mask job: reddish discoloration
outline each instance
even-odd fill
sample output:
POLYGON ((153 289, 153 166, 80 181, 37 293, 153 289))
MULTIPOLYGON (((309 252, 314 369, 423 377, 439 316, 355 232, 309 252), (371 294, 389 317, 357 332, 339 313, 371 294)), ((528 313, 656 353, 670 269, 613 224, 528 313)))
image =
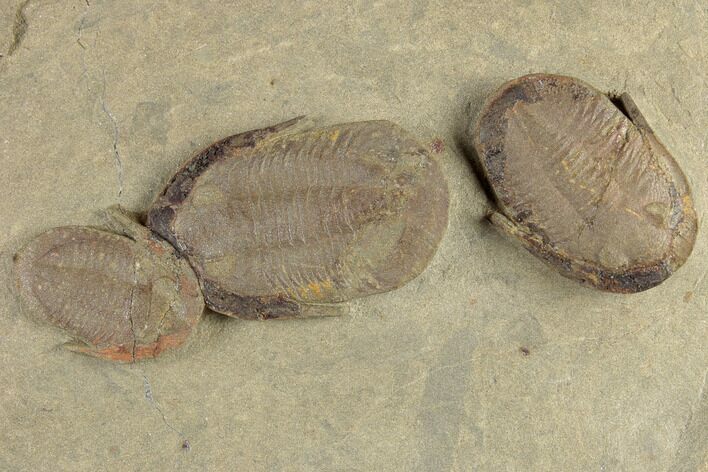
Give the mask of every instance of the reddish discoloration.
POLYGON ((179 347, 184 343, 191 330, 187 330, 167 335, 159 336, 156 342, 148 344, 136 346, 134 353, 132 346, 121 345, 108 347, 99 349, 86 345, 74 345, 70 347, 70 350, 91 356, 119 362, 132 362, 146 359, 155 358, 165 351, 179 347))
POLYGON ((162 335, 158 337, 157 341, 151 344, 136 347, 135 354, 135 360, 157 357, 161 353, 167 350, 176 348, 182 345, 186 340, 191 331, 191 329, 168 334, 170 335, 162 335))
POLYGON ((166 250, 163 245, 156 241, 151 239, 149 239, 146 241, 149 248, 156 254, 160 256, 164 254, 165 254, 166 250))
POLYGON ((52 229, 34 239, 16 255, 14 269, 17 292, 22 304, 35 319, 62 328, 77 340, 66 346, 70 350, 115 361, 126 362, 155 357, 165 350, 177 347, 185 341, 188 334, 201 317, 204 305, 195 274, 186 262, 178 258, 166 243, 154 239, 144 227, 135 226, 125 231, 130 237, 86 227, 68 227, 52 229))
POLYGON ((435 138, 431 143, 431 152, 438 154, 443 152, 445 148, 445 145, 441 138, 435 138))
POLYGON ((72 351, 81 353, 87 355, 113 361, 122 362, 132 362, 136 359, 133 358, 132 350, 123 346, 112 346, 104 349, 96 350, 89 346, 74 346, 70 348, 72 351))
POLYGON ((201 291, 195 278, 187 275, 182 275, 179 279, 179 284, 181 292, 188 296, 195 297, 200 297, 201 291))

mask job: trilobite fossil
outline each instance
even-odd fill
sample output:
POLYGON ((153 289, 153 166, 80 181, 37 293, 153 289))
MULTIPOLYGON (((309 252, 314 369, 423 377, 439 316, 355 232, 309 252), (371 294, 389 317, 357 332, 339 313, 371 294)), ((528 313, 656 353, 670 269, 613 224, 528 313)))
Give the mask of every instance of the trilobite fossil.
POLYGON ((628 94, 606 95, 577 79, 556 75, 536 74, 522 77, 505 84, 487 100, 472 135, 481 166, 497 202, 498 210, 490 215, 491 221, 502 230, 517 239, 532 253, 553 266, 564 275, 599 289, 624 293, 643 291, 661 283, 682 265, 690 254, 696 237, 697 221, 687 180, 677 163, 658 139, 628 94))
POLYGON ((171 246, 132 220, 117 207, 106 212, 110 219, 110 226, 121 234, 88 227, 71 226, 51 229, 34 239, 15 255, 15 280, 20 300, 34 318, 61 327, 77 340, 65 346, 72 350, 117 361, 129 361, 157 356, 165 350, 181 345, 202 315, 204 303, 195 274, 185 260, 178 258, 171 246))
POLYGON ((202 315, 204 303, 219 313, 250 319, 285 318, 337 314, 346 300, 398 288, 422 272, 438 248, 447 224, 448 196, 446 184, 435 159, 410 134, 391 122, 377 121, 345 124, 306 131, 295 131, 296 120, 232 136, 201 151, 174 176, 148 212, 147 229, 116 208, 109 210, 111 232, 87 227, 63 227, 47 231, 29 243, 15 257, 15 278, 19 297, 34 317, 66 329, 78 342, 68 346, 73 350, 122 362, 154 356, 168 348, 179 346, 202 315))
POLYGON ((448 196, 446 184, 435 159, 416 139, 395 124, 385 121, 358 122, 299 132, 289 132, 294 121, 233 136, 219 142, 197 154, 172 179, 148 212, 147 226, 173 244, 188 259, 199 277, 207 305, 219 313, 245 318, 273 318, 305 316, 326 311, 321 305, 335 304, 366 295, 396 289, 420 273, 433 256, 447 226, 448 196))

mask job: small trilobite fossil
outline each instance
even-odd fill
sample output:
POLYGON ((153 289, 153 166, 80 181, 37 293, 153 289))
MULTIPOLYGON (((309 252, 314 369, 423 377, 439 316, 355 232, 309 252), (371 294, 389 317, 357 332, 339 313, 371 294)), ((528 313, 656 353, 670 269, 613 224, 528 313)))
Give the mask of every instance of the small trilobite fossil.
POLYGON ((697 220, 686 178, 675 161, 658 139, 628 95, 608 96, 579 80, 558 75, 534 74, 508 82, 489 98, 473 132, 474 144, 484 173, 497 201, 499 211, 490 215, 491 222, 518 240, 531 252, 555 267, 564 275, 599 289, 623 293, 642 291, 661 283, 683 264, 691 252, 697 232, 697 220))
POLYGON ((170 242, 189 260, 199 278, 207 305, 219 313, 245 318, 276 318, 305 316, 323 313, 323 305, 334 304, 362 296, 396 289, 419 274, 433 257, 447 225, 448 205, 447 186, 436 161, 420 143, 398 126, 386 121, 359 122, 291 133, 292 121, 226 138, 199 153, 174 176, 148 212, 147 226, 170 242))
POLYGON ((90 227, 69 226, 51 229, 34 239, 15 255, 15 280, 20 300, 34 318, 63 328, 75 338, 76 342, 65 345, 72 350, 109 359, 123 361, 154 357, 166 349, 181 345, 202 315, 204 304, 196 276, 185 260, 178 258, 171 246, 132 220, 117 207, 106 212, 111 218, 111 225, 119 234, 90 227))
POLYGON ((117 208, 109 210, 111 232, 87 227, 63 227, 47 231, 29 243, 15 256, 15 280, 21 301, 36 318, 64 328, 78 341, 70 349, 104 358, 126 361, 156 356, 165 349, 181 345, 202 314, 204 303, 219 313, 251 319, 282 318, 334 314, 349 299, 394 289, 422 273, 437 249, 447 225, 448 196, 446 183, 434 158, 411 135, 392 123, 381 121, 345 124, 302 132, 292 130, 297 119, 282 124, 229 137, 201 151, 176 174, 148 212, 148 230, 117 208))

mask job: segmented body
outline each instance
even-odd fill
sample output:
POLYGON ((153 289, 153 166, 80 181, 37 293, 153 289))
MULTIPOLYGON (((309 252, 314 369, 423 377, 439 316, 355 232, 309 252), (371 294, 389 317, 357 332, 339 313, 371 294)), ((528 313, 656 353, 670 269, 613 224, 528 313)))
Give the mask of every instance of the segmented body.
POLYGON ((686 179, 673 159, 643 120, 638 125, 616 107, 609 98, 576 79, 539 74, 522 78, 505 85, 489 102, 479 121, 476 146, 502 212, 520 229, 519 235, 530 234, 537 239, 531 244, 532 252, 559 266, 565 274, 609 290, 634 291, 648 288, 665 279, 688 257, 695 238, 696 220, 686 179))
MULTIPOLYGON (((283 302, 330 303, 398 287, 422 271, 436 250, 447 223, 447 190, 436 163, 422 146, 406 132, 389 122, 363 122, 290 134, 266 133, 258 139, 244 141, 243 134, 218 144, 219 151, 213 154, 207 166, 194 165, 209 149, 200 154, 178 174, 150 211, 148 224, 178 247, 189 259, 205 285, 242 298, 279 300, 283 302)), ((215 306, 219 310, 246 317, 259 316, 243 306, 215 306)), ((207 288, 205 295, 208 303, 213 300, 207 288)))
POLYGON ((170 247, 161 241, 137 242, 124 236, 86 227, 64 227, 50 230, 35 238, 15 256, 15 277, 19 295, 31 316, 64 329, 80 342, 74 349, 97 356, 126 361, 155 356, 165 349, 182 343, 192 327, 200 318, 204 305, 194 274, 186 264, 177 260, 170 247))

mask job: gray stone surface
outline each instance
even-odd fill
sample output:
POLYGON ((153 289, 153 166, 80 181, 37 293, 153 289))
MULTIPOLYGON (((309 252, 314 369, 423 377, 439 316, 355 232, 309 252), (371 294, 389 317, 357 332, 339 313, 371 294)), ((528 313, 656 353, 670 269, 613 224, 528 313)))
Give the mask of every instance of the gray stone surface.
POLYGON ((708 470, 708 250, 703 223, 708 202, 708 172, 706 164, 708 7, 704 1, 586 2, 507 1, 453 2, 221 2, 189 0, 170 2, 77 0, 70 2, 0 0, 0 183, 2 187, 0 249, 0 470, 576 470, 621 471, 708 470), (63 351, 64 334, 29 321, 14 302, 9 275, 12 254, 29 238, 54 225, 97 223, 96 211, 115 202, 143 212, 169 176, 193 151, 229 134, 275 123, 306 113, 322 124, 378 118, 393 120, 428 141, 438 136, 447 144, 442 160, 452 197, 449 232, 427 272, 400 290, 356 301, 346 317, 281 322, 244 322, 208 313, 185 348, 154 361, 120 366, 63 351), (702 226, 693 254, 681 270, 659 287, 630 297, 597 292, 563 278, 491 228, 482 218, 490 204, 464 156, 462 131, 479 111, 484 97, 506 80, 537 70, 577 76, 604 90, 627 90, 689 176, 702 226))

